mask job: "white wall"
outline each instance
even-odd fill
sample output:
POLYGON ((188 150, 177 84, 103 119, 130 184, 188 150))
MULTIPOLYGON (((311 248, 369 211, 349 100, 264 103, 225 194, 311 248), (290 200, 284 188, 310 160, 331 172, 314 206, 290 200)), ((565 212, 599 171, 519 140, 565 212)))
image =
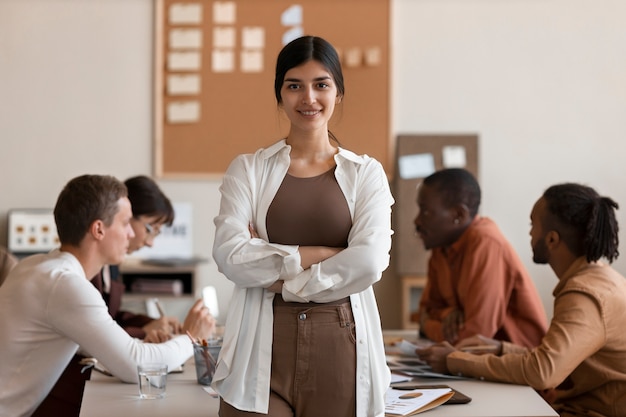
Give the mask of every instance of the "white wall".
MULTIPOLYGON (((548 313, 552 314, 552 290, 557 281, 549 267, 533 265, 529 241, 529 214, 534 202, 549 185, 563 181, 583 182, 610 196, 623 206, 618 218, 625 226, 626 196, 624 159, 626 130, 626 2, 619 0, 394 0, 392 17, 393 45, 393 123, 395 132, 469 132, 480 134, 480 180, 484 196, 481 213, 495 219, 527 265, 540 290, 548 313)), ((622 273, 626 272, 626 258, 614 263, 622 273)))
MULTIPOLYGON (((482 213, 495 219, 529 266, 551 315, 551 290, 557 281, 547 266, 532 266, 528 235, 530 207, 547 186, 560 181, 582 181, 626 205, 626 187, 621 187, 623 143, 626 132, 626 25, 626 1, 609 0, 392 0, 393 61, 392 116, 394 133, 472 132, 480 135, 480 177, 484 195, 482 213)), ((72 177, 85 173, 112 174, 120 178, 152 172, 152 0, 0 0, 0 243, 6 243, 6 211, 18 207, 52 207, 62 186, 72 177)), ((212 220, 219 207, 218 180, 158 180, 163 189, 174 201, 188 201, 194 204, 194 245, 195 253, 209 257, 214 230, 212 220)), ((385 327, 399 326, 399 286, 388 276, 376 287, 385 327)), ((202 282, 218 286, 221 306, 226 304, 232 288, 211 263, 201 267, 202 282)), ((626 273, 625 259, 615 263, 618 269, 626 273)))

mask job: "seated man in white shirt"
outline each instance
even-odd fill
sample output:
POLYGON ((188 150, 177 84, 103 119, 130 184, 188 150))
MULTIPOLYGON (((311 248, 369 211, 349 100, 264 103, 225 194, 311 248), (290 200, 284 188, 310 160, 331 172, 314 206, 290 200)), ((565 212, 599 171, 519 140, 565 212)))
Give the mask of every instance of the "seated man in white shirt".
POLYGON ((5 247, 0 246, 0 284, 1 286, 6 277, 12 268, 16 265, 18 261, 16 257, 9 252, 5 247))
MULTIPOLYGON (((177 335, 166 342, 157 344, 145 343, 133 338, 112 319, 101 295, 89 280, 106 264, 118 264, 123 260, 134 232, 130 224, 132 213, 125 185, 111 176, 84 175, 71 180, 60 193, 54 211, 55 220, 61 245, 57 250, 23 259, 11 272, 0 289, 0 350, 2 357, 0 368, 0 415, 30 416, 55 383, 79 347, 98 359, 111 373, 126 382, 137 382, 137 364, 143 362, 164 362, 170 369, 180 366, 193 354, 192 344, 186 335, 177 335)), ((199 299, 190 310, 183 324, 183 331, 195 338, 209 338, 216 323, 199 299)))

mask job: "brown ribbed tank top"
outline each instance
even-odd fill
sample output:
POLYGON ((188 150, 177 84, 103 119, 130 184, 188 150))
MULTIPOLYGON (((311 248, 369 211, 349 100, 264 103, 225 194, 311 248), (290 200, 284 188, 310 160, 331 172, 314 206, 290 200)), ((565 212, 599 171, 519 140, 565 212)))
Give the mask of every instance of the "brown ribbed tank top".
POLYGON ((273 200, 268 210, 266 221, 269 242, 291 245, 341 247, 347 247, 347 242, 352 223, 347 202, 338 184, 334 174, 335 168, 317 176, 303 178, 286 175, 273 200))

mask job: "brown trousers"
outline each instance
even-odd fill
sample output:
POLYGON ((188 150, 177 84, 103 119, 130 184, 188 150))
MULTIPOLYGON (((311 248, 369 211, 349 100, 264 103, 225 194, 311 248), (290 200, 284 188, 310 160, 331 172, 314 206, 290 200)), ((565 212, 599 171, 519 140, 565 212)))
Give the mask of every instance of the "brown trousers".
MULTIPOLYGON (((274 303, 273 345, 269 408, 269 417, 354 417, 356 413, 356 357, 355 326, 349 298, 326 304, 308 303, 310 304, 286 303, 277 294, 274 303)), ((242 411, 238 410, 221 399, 219 417, 259 416, 263 414, 242 411)))

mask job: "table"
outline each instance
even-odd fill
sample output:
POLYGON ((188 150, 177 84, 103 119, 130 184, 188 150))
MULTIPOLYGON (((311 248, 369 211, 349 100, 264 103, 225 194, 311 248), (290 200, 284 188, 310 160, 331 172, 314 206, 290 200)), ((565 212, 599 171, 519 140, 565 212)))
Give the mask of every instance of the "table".
POLYGON ((414 379, 423 384, 445 384, 472 398, 472 402, 465 404, 443 405, 427 412, 424 417, 501 417, 509 416, 518 417, 529 417, 533 416, 544 417, 558 417, 557 413, 543 399, 536 391, 527 386, 488 382, 471 379, 463 380, 456 380, 425 378, 414 379))
MULTIPOLYGON (((92 372, 91 380, 86 383, 80 417, 108 417, 137 416, 158 417, 162 416, 211 417, 218 417, 219 400, 210 396, 196 381, 195 368, 192 357, 185 365, 183 373, 178 374, 174 373, 168 375, 166 398, 154 400, 139 400, 137 385, 122 383, 116 378, 103 375, 97 372, 92 372)), ((420 378, 416 380, 423 384, 446 384, 472 398, 471 403, 455 405, 443 405, 427 412, 424 416, 431 417, 558 417, 557 413, 531 388, 527 386, 497 383, 468 379, 459 380, 447 379, 420 378)), ((387 331, 385 337, 402 337, 407 333, 387 331)))
POLYGON ((193 358, 184 365, 183 373, 169 373, 167 382, 166 395, 164 399, 145 400, 139 399, 138 385, 125 383, 114 377, 106 376, 96 371, 92 371, 91 379, 86 383, 80 415, 82 417, 108 417, 143 416, 156 417, 160 416, 211 417, 218 417, 219 399, 211 396, 197 383, 193 358))

